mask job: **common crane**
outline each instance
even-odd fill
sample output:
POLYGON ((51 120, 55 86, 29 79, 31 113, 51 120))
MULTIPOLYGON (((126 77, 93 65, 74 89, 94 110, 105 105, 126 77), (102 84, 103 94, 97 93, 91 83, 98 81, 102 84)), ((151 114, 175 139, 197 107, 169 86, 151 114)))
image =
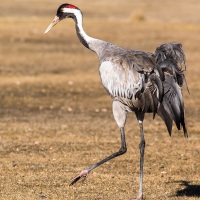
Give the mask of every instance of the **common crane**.
POLYGON ((145 142, 143 128, 143 122, 145 113, 153 113, 154 117, 156 113, 162 118, 166 125, 169 133, 171 135, 173 120, 180 131, 182 125, 185 137, 188 137, 185 121, 184 107, 181 89, 182 86, 185 81, 185 77, 183 72, 186 68, 185 61, 185 56, 181 44, 173 43, 164 44, 157 48, 155 53, 146 52, 134 50, 127 50, 113 44, 88 36, 84 30, 82 24, 82 13, 79 8, 71 4, 62 4, 58 9, 55 17, 44 33, 46 33, 52 29, 57 23, 66 18, 72 18, 75 22, 77 35, 81 43, 87 48, 93 51, 98 55, 99 61, 99 70, 102 83, 106 90, 112 98, 112 107, 114 118, 120 130, 121 138, 121 148, 116 152, 82 171, 72 179, 70 185, 72 185, 78 181, 81 177, 87 177, 90 172, 97 167, 110 160, 125 153, 127 151, 124 128, 128 112, 134 112, 139 123, 140 131, 140 142, 139 146, 140 152, 140 176, 139 193, 136 199, 143 199, 143 192, 142 188, 143 182, 143 171, 145 142))

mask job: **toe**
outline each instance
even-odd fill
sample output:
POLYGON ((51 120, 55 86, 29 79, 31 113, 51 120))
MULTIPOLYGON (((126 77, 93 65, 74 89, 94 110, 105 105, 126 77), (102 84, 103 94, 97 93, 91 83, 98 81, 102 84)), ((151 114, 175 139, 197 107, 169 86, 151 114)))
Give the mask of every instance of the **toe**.
POLYGON ((82 176, 78 175, 74 177, 71 181, 69 185, 70 186, 71 186, 77 182, 81 177, 82 176))
POLYGON ((81 173, 73 178, 70 183, 69 186, 71 186, 77 182, 77 181, 83 177, 86 179, 89 173, 89 170, 86 169, 86 170, 81 171, 81 173))

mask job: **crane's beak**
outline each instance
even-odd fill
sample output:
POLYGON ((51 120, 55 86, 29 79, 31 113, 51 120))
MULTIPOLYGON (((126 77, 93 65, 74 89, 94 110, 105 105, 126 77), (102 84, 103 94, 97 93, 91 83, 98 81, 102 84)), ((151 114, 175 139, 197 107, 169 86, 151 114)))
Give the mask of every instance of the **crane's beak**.
POLYGON ((45 34, 49 32, 60 20, 58 16, 55 16, 55 17, 51 23, 47 28, 44 33, 45 34))

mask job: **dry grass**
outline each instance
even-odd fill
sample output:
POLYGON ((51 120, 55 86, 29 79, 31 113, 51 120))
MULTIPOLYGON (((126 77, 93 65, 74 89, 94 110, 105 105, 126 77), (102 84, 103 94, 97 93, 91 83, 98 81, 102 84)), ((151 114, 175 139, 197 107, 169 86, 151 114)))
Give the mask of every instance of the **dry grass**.
MULTIPOLYGON (((84 168, 118 149, 120 144, 119 131, 114 121, 111 110, 111 99, 107 95, 101 84, 98 73, 98 61, 96 55, 81 46, 76 36, 73 22, 69 20, 61 23, 47 35, 43 35, 44 30, 51 21, 57 8, 61 1, 52 2, 34 0, 30 1, 14 0, 12 2, 0 1, 1 12, 0 21, 0 74, 1 78, 0 87, 0 199, 4 200, 61 199, 85 200, 130 199, 137 194, 138 187, 139 161, 138 145, 139 141, 139 129, 134 116, 130 114, 127 122, 126 129, 128 151, 125 155, 110 162, 92 172, 86 182, 78 184, 72 187, 68 187, 68 183, 73 176, 84 168)), ((200 125, 200 104, 199 63, 200 41, 199 8, 200 4, 198 0, 186 1, 147 1, 117 0, 113 3, 102 0, 90 1, 79 0, 70 2, 79 6, 85 14, 84 27, 90 35, 109 41, 129 49, 141 49, 147 51, 153 51, 162 43, 177 41, 182 43, 187 57, 187 70, 186 75, 191 95, 184 88, 184 92, 188 129, 190 138, 185 140, 182 133, 174 130, 171 139, 167 134, 166 128, 160 119, 153 120, 151 115, 146 116, 145 125, 145 136, 147 144, 145 162, 144 194, 146 199, 178 199, 187 200, 198 199, 200 194, 200 147, 199 143, 200 125)))

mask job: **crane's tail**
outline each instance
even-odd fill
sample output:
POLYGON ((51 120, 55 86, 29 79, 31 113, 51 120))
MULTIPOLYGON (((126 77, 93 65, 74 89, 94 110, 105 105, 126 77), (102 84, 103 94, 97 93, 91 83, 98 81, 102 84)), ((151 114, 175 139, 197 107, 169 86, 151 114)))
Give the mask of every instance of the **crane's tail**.
POLYGON ((186 63, 185 55, 182 48, 182 44, 171 43, 167 43, 169 44, 164 44, 157 48, 155 53, 156 61, 156 68, 163 83, 164 92, 163 93, 163 100, 160 105, 157 112, 161 117, 164 121, 167 127, 169 133, 171 136, 172 126, 172 121, 174 121, 179 131, 182 125, 185 137, 188 137, 187 130, 185 123, 185 115, 183 99, 181 88, 184 82, 185 82, 187 86, 185 77, 183 72, 186 70, 186 66, 185 61, 186 63))

